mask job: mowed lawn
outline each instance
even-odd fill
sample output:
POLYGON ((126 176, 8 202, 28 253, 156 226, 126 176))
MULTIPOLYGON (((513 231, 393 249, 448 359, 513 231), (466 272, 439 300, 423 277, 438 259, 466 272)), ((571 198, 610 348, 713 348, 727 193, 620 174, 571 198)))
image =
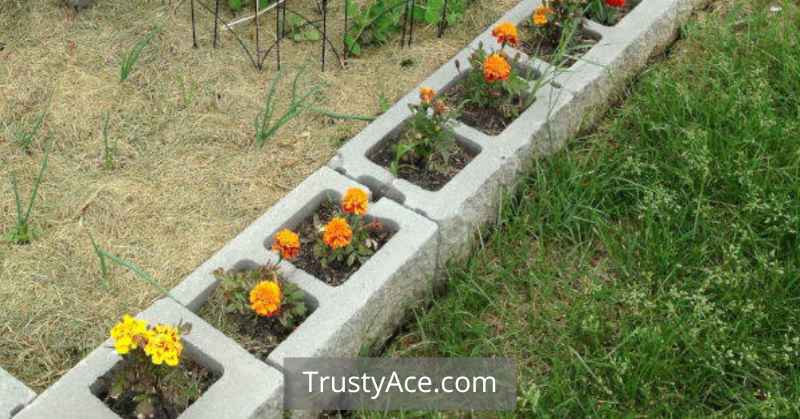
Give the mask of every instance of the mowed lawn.
POLYGON ((633 84, 622 107, 612 110, 596 132, 575 140, 563 151, 537 162, 504 204, 500 220, 468 261, 450 265, 448 292, 396 339, 385 356, 512 357, 519 363, 518 408, 504 417, 800 417, 800 112, 800 18, 796 2, 718 1, 684 27, 681 41, 633 84))

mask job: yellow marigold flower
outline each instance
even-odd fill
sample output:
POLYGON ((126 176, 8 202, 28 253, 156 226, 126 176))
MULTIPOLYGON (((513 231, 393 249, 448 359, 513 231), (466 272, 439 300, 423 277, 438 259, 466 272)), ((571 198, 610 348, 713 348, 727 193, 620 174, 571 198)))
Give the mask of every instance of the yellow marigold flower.
POLYGON ((500 54, 495 53, 488 56, 484 61, 483 68, 484 78, 486 82, 491 83, 502 80, 506 80, 509 78, 511 71, 511 67, 507 60, 500 54))
POLYGON ((368 204, 368 196, 366 192, 359 188, 349 188, 346 192, 341 202, 342 210, 346 213, 357 215, 363 215, 367 212, 368 204))
POLYGON ((323 240, 327 245, 333 249, 341 248, 349 245, 352 239, 352 229, 344 218, 339 217, 335 217, 326 225, 323 236, 323 240))
POLYGON ((422 87, 420 90, 419 95, 420 93, 420 99, 422 103, 430 103, 433 99, 435 97, 436 93, 433 88, 427 87, 422 87))
POLYGON ((289 229, 283 229, 276 234, 272 246, 272 250, 280 254, 282 258, 289 260, 296 258, 300 252, 300 239, 298 235, 289 229))
POLYGON ((251 303, 251 308, 259 315, 265 317, 272 317, 278 314, 280 311, 282 300, 282 293, 279 285, 274 281, 262 281, 251 290, 249 298, 251 303))
POLYGON ((114 342, 115 351, 119 354, 124 355, 137 348, 147 340, 148 334, 148 325, 147 321, 134 318, 126 314, 120 322, 111 329, 110 334, 114 342))
POLYGON ((158 365, 166 364, 173 367, 179 364, 181 355, 183 350, 183 345, 181 341, 180 333, 177 328, 167 325, 157 325, 152 331, 152 333, 144 349, 146 355, 150 357, 153 364, 158 365))
POLYGON ((542 5, 536 8, 532 17, 532 21, 534 25, 539 27, 547 25, 549 22, 549 15, 553 13, 553 9, 547 6, 542 5))
POLYGON ((507 22, 502 22, 493 28, 492 34, 501 45, 507 45, 516 46, 518 43, 518 34, 517 27, 513 23, 507 22))

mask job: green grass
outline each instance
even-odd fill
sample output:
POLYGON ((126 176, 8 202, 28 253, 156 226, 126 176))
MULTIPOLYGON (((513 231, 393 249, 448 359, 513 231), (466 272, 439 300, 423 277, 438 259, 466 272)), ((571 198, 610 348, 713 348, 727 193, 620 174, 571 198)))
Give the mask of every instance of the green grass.
POLYGON ((797 7, 787 2, 779 15, 768 13, 765 0, 712 13, 684 29, 684 39, 665 61, 654 65, 638 80, 623 107, 612 111, 596 133, 572 142, 568 148, 536 164, 503 206, 501 219, 469 261, 450 266, 448 293, 393 342, 389 356, 510 356, 517 360, 520 373, 517 410, 506 417, 646 417, 669 416, 799 417, 800 413, 800 137, 800 22, 797 7))

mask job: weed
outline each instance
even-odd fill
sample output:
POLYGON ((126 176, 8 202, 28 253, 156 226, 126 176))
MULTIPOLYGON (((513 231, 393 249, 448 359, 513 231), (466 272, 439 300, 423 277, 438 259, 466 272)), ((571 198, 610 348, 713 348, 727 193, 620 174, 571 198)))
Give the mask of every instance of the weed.
POLYGON ((255 121, 255 141, 257 146, 261 147, 282 127, 293 119, 312 107, 321 89, 320 85, 314 85, 306 91, 302 93, 298 93, 301 77, 305 72, 305 66, 297 71, 291 85, 291 100, 285 112, 273 122, 273 118, 275 110, 275 102, 278 89, 278 84, 283 76, 282 70, 278 72, 271 82, 267 94, 262 111, 257 114, 255 121))
MULTIPOLYGON (((16 143, 25 153, 30 154, 34 138, 36 137, 43 124, 46 115, 46 111, 41 111, 34 120, 31 130, 15 129, 13 133, 14 143, 16 143)), ((8 131, 8 126, 5 127, 8 131)))
POLYGON ((108 260, 133 272, 138 278, 157 290, 163 295, 168 297, 176 301, 169 291, 158 283, 153 277, 141 268, 132 262, 112 254, 101 248, 96 242, 93 236, 89 234, 95 254, 98 256, 101 271, 104 281, 108 284, 109 277, 108 260))
POLYGON ((49 154, 51 143, 45 149, 41 166, 37 176, 34 181, 29 202, 26 210, 23 213, 22 202, 19 192, 16 176, 13 172, 10 180, 15 201, 16 219, 16 223, 12 230, 7 237, 7 240, 15 244, 22 245, 29 244, 33 238, 33 233, 30 222, 33 207, 37 198, 38 190, 47 169, 49 154))
POLYGON ((107 170, 113 170, 114 166, 114 156, 116 152, 116 142, 111 142, 108 135, 109 121, 109 113, 107 112, 103 115, 102 127, 103 149, 103 167, 107 170))
POLYGON ((127 80, 134 66, 138 61, 143 50, 149 45, 152 40, 160 31, 160 27, 155 27, 155 28, 135 44, 133 48, 124 56, 120 65, 120 80, 123 81, 127 80))

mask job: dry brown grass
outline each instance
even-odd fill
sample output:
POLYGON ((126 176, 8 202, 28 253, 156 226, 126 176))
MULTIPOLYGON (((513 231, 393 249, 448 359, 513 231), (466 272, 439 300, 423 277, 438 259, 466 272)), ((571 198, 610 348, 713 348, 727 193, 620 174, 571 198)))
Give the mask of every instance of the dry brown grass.
MULTIPOLYGON (((338 145, 364 126, 364 122, 336 121, 306 113, 285 127, 264 148, 255 148, 253 122, 275 69, 255 72, 230 35, 225 37, 219 50, 210 47, 209 15, 199 12, 201 49, 192 49, 187 1, 165 5, 160 1, 98 1, 99 5, 77 14, 62 5, 61 0, 5 1, 0 19, 0 42, 7 44, 0 57, 0 122, 19 128, 43 110, 47 97, 53 96, 42 132, 54 140, 49 166, 31 221, 40 235, 27 247, 0 242, 0 365, 38 391, 49 385, 104 339, 110 325, 123 313, 140 311, 159 295, 124 269, 113 268, 109 289, 103 288, 100 272, 86 230, 91 230, 102 247, 141 266, 169 289, 330 157, 338 145), (119 82, 119 58, 157 23, 164 28, 144 52, 127 82, 119 82), (110 135, 119 144, 118 167, 108 172, 99 165, 102 150, 101 117, 106 110, 111 113, 110 135)), ((388 44, 351 61, 345 70, 330 64, 329 71, 320 75, 315 64, 309 79, 325 82, 323 108, 339 113, 372 115, 378 110, 378 93, 395 101, 453 54, 513 4, 513 0, 473 4, 464 22, 448 31, 445 39, 435 39, 433 28, 417 28, 414 47, 404 50, 388 44), (415 65, 401 69, 400 61, 413 58, 415 65)), ((44 136, 36 138, 31 156, 24 153, 0 123, 0 232, 7 233, 14 224, 14 201, 7 182, 12 171, 18 174, 22 191, 27 194, 41 159, 44 136)), ((319 44, 284 44, 283 58, 289 70, 318 57, 319 44)))

